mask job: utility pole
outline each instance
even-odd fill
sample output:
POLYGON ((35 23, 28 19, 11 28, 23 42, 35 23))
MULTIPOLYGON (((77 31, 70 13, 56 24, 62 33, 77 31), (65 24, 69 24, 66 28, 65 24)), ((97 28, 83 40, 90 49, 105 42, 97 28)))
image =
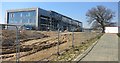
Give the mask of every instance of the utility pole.
POLYGON ((49 24, 49 31, 52 31, 52 14, 50 12, 50 17, 49 21, 50 19, 49 24))
POLYGON ((58 23, 58 38, 57 49, 57 54, 60 55, 59 52, 59 42, 60 30, 60 26, 59 28, 60 25, 58 23))
POLYGON ((74 49, 74 28, 73 26, 72 33, 72 46, 74 49))

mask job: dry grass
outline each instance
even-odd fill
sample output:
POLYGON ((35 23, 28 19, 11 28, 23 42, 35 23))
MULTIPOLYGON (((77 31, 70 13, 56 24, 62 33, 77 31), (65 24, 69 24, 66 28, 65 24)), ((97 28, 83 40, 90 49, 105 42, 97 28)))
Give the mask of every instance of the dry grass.
MULTIPOLYGON (((57 46, 53 46, 55 47, 52 47, 39 51, 34 54, 29 55, 21 58, 20 60, 23 61, 37 61, 42 59, 45 58, 49 57, 51 55, 56 53, 57 51, 57 46)), ((84 43, 83 44, 89 39, 94 37, 98 35, 97 33, 80 33, 75 33, 75 38, 74 39, 78 42, 74 43, 75 47, 79 46, 79 44, 80 46, 83 41, 84 43), (88 39, 88 34, 89 34, 90 37, 88 39), (86 36, 87 38, 85 38, 86 36), (82 37, 84 38, 81 38, 82 37)), ((70 33, 65 34, 61 33, 61 35, 60 39, 63 35, 64 39, 61 40, 65 41, 64 40, 68 41, 66 42, 59 45, 59 51, 62 51, 66 49, 69 49, 72 44, 72 34, 70 33), (68 39, 69 39, 70 40, 68 40, 68 39)), ((56 58, 54 55, 49 58, 48 59, 56 58)), ((74 56, 73 54, 72 56, 74 56)))
MULTIPOLYGON (((16 41, 16 31, 12 30, 2 30, 2 54, 6 54, 15 53, 16 52, 15 48, 16 49, 15 45, 16 47, 15 39, 16 41)), ((21 33, 20 31, 19 38, 21 43, 20 44, 23 42, 28 41, 31 39, 32 40, 39 39, 43 38, 48 37, 48 36, 38 32, 32 31, 22 31, 21 33)), ((26 47, 28 46, 22 47, 21 45, 20 50, 21 52, 25 51, 23 52, 28 51, 32 50, 32 48, 30 47, 26 47)))
MULTIPOLYGON (((46 58, 51 55, 54 54, 57 52, 57 43, 59 42, 57 41, 59 39, 57 38, 57 32, 40 32, 38 31, 36 33, 38 33, 38 36, 39 36, 39 33, 43 35, 43 37, 41 36, 40 37, 42 37, 42 38, 38 38, 38 39, 32 39, 32 40, 28 40, 28 41, 26 40, 26 41, 20 43, 21 45, 20 46, 21 46, 21 50, 20 50, 21 52, 20 52, 20 56, 22 57, 20 59, 21 61, 37 61, 44 58, 46 58), (44 36, 49 36, 49 37, 44 37, 44 36)), ((59 46, 60 51, 66 50, 65 49, 69 49, 72 44, 72 33, 71 32, 66 32, 66 33, 60 33, 60 45, 59 46)), ((75 39, 74 44, 75 46, 78 46, 81 45, 81 43, 85 43, 86 41, 89 40, 90 38, 92 38, 98 35, 98 33, 81 33, 81 32, 75 32, 74 36, 76 37, 74 39, 75 39), (88 35, 90 35, 88 36, 88 35)), ((28 35, 28 37, 26 37, 27 35, 26 35, 30 31, 22 32, 23 35, 23 37, 21 37, 21 39, 25 39, 25 38, 27 39, 27 38, 31 38, 32 33, 33 35, 32 37, 35 38, 35 37, 37 34, 34 35, 35 32, 32 31, 32 32, 30 33, 31 35, 28 35), (22 38, 25 37, 25 38, 22 38), (25 34, 25 35, 24 34, 25 34)), ((14 57, 9 60, 15 60, 15 54, 14 57)), ((14 53, 11 53, 14 54, 14 53)), ((52 56, 54 58, 54 57, 52 56)), ((15 50, 15 49, 14 49, 15 50)), ((15 52, 15 51, 14 51, 15 52)), ((9 56, 9 55, 8 55, 9 56)))
POLYGON ((63 54, 62 52, 59 56, 57 55, 54 55, 54 57, 51 61, 71 61, 76 57, 83 52, 91 45, 103 35, 101 34, 98 35, 98 36, 91 38, 85 42, 80 44, 79 46, 75 46, 74 48, 70 47, 68 47, 70 48, 64 51, 63 50, 63 54), (56 59, 55 57, 56 56, 56 59))

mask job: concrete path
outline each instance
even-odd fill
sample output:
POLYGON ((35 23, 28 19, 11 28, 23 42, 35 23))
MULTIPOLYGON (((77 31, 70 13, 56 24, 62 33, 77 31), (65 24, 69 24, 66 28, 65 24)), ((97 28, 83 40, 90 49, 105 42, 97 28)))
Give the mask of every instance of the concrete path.
POLYGON ((87 55, 80 61, 118 61, 118 36, 115 34, 104 34, 100 39, 99 41, 94 47, 88 54, 89 55, 87 55))

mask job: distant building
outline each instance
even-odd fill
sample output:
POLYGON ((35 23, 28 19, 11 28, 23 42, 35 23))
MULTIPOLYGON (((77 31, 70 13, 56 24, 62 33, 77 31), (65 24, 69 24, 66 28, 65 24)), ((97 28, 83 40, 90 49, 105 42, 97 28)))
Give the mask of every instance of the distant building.
POLYGON ((91 28, 83 28, 83 31, 86 32, 92 32, 93 29, 91 28))
POLYGON ((51 31, 49 30, 53 31, 57 31, 58 29, 59 27, 61 31, 66 31, 64 30, 71 31, 73 30, 71 29, 76 29, 73 31, 77 30, 82 31, 82 22, 75 20, 71 18, 58 13, 54 11, 50 11, 44 10, 40 8, 27 8, 25 9, 21 9, 11 10, 7 10, 6 15, 6 22, 7 24, 22 25, 26 27, 26 29, 38 30, 43 31, 51 31))
POLYGON ((0 30, 4 30, 5 29, 5 25, 1 25, 0 28, 0 30))
POLYGON ((92 28, 83 28, 83 31, 86 32, 98 32, 98 33, 102 32, 102 29, 100 28, 96 29, 92 28))

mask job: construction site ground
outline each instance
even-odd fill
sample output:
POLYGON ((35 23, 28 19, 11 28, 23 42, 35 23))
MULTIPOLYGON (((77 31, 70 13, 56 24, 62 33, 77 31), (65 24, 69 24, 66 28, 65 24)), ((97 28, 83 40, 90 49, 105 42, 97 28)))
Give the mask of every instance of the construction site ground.
MULTIPOLYGON (((20 61, 36 61, 45 60, 43 59, 47 58, 52 55, 58 52, 58 48, 57 50, 58 44, 58 32, 54 32, 50 31, 51 32, 43 31, 36 31, 36 33, 40 33, 48 37, 43 37, 34 39, 28 40, 22 42, 21 40, 20 45, 20 47, 26 50, 27 51, 20 51, 20 61)), ((72 33, 73 34, 72 32, 60 32, 59 43, 59 51, 64 51, 62 50, 69 49, 72 45, 72 41, 73 37, 72 33)), ((78 46, 92 38, 96 37, 99 33, 93 32, 74 32, 74 46, 78 46)), ((16 59, 16 53, 14 52, 15 53, 4 54, 0 55, 3 57, 3 61, 15 61, 16 59)), ((52 59, 52 56, 51 58, 49 59, 52 59)), ((53 57, 54 58, 54 55, 53 57)))

